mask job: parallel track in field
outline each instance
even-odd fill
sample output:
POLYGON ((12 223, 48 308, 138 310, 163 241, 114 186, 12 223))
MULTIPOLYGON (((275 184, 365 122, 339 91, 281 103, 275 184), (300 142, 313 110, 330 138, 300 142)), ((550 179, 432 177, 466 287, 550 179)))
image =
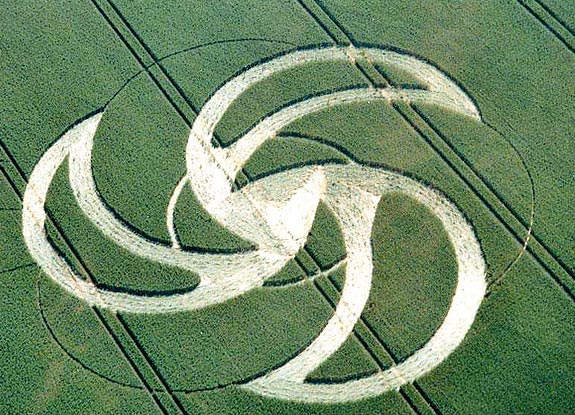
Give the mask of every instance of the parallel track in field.
MULTIPOLYGON (((513 237, 522 247, 519 257, 525 249, 546 272, 571 301, 575 301, 575 287, 572 283, 575 277, 569 268, 545 243, 532 233, 534 207, 532 205, 531 222, 527 223, 481 174, 470 161, 463 157, 440 130, 413 104, 409 105, 409 112, 394 104, 393 106, 401 117, 412 129, 456 175, 513 237), (529 245, 521 234, 533 240, 529 245), (427 131, 420 128, 421 123, 427 131), (558 277, 557 272, 564 274, 558 277), (508 222, 514 222, 513 226, 508 222)), ((295 0, 319 26, 334 44, 344 46, 356 46, 358 43, 353 36, 326 6, 321 0, 295 0)), ((354 65, 371 86, 376 87, 388 85, 394 86, 389 77, 378 67, 366 61, 367 66, 371 66, 373 76, 363 65, 355 60, 354 65)), ((416 390, 436 414, 442 413, 417 382, 412 383, 416 390)), ((375 330, 370 330, 370 334, 374 336, 394 362, 398 364, 398 359, 392 354, 389 348, 375 330)), ((540 5, 574 36, 575 33, 554 15, 552 11, 539 0, 534 0, 540 5)), ((545 25, 571 52, 575 53, 574 49, 554 30, 545 25)), ((417 410, 403 393, 403 397, 417 413, 417 410)), ((359 340, 373 358, 377 361, 363 341, 359 340)), ((528 171, 529 178, 533 189, 533 179, 528 171)), ((518 0, 523 6, 524 0, 518 0)), ((363 317, 360 321, 365 324, 363 317)))
MULTIPOLYGON (((575 301, 575 275, 571 270, 545 242, 531 232, 530 225, 479 172, 468 159, 464 158, 441 131, 414 105, 409 105, 408 109, 399 114, 406 122, 431 148, 481 201, 495 215, 497 219, 510 233, 519 245, 523 245, 524 239, 521 235, 530 235, 530 243, 527 247, 527 251, 533 258, 557 284, 560 289, 573 301, 575 301)), ((336 44, 344 46, 352 46, 360 43, 343 26, 325 6, 321 0, 305 0, 316 5, 313 11, 311 6, 302 0, 295 0, 307 11, 311 12, 310 16, 317 21, 323 12, 324 17, 318 25, 326 31, 326 35, 336 44)), ((380 68, 367 62, 379 80, 372 75, 368 75, 368 71, 356 61, 357 68, 370 84, 375 85, 390 84, 389 78, 382 72, 380 68)), ((498 130, 494 131, 503 136, 498 130)))
POLYGON ((517 0, 517 3, 554 37, 570 52, 575 55, 575 30, 555 12, 542 0, 517 0))
MULTIPOLYGON (((107 319, 97 307, 90 307, 90 309, 100 323, 105 332, 113 342, 132 370, 142 387, 148 394, 163 415, 169 415, 168 407, 160 399, 159 395, 145 378, 140 368, 131 355, 127 352, 125 347, 120 341, 116 333, 111 327, 107 319)), ((0 166, 0 171, 6 179, 10 187, 21 203, 23 199, 23 193, 18 183, 18 181, 24 186, 28 185, 28 180, 27 176, 14 157, 4 143, 0 139, 0 149, 6 156, 17 175, 15 179, 4 166, 0 166)), ((95 279, 87 268, 77 252, 60 227, 49 212, 47 212, 47 221, 55 230, 59 238, 61 239, 73 258, 78 262, 81 275, 88 281, 94 283, 95 279)), ((44 316, 41 310, 41 314, 44 322, 44 316)), ((113 314, 116 319, 118 314, 113 314)), ((99 373, 99 377, 105 377, 99 373)), ((174 402, 178 399, 176 396, 174 402)))

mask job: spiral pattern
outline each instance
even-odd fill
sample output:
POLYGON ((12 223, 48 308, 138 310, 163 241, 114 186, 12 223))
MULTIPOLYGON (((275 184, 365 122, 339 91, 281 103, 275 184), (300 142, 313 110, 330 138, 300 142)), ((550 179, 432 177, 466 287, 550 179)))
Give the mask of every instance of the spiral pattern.
POLYGON ((91 305, 123 312, 151 314, 193 310, 225 301, 260 286, 282 268, 304 246, 319 203, 323 200, 339 222, 346 248, 346 276, 340 299, 333 314, 322 331, 301 353, 283 365, 242 386, 265 396, 308 402, 343 402, 374 396, 397 388, 420 377, 441 363, 461 342, 472 324, 485 292, 485 264, 473 229, 456 206, 441 194, 412 179, 392 171, 355 164, 307 166, 280 172, 250 183, 238 191, 231 189, 235 176, 258 148, 295 120, 326 108, 356 102, 384 101, 432 104, 480 120, 479 112, 470 98, 451 80, 431 64, 409 55, 378 48, 327 47, 296 51, 268 61, 244 71, 223 85, 204 105, 191 129, 186 150, 187 172, 176 188, 168 205, 167 224, 172 241, 171 246, 159 244, 137 235, 109 210, 99 194, 93 177, 91 160, 94 136, 105 109, 90 116, 70 129, 43 155, 32 172, 23 200, 23 235, 31 255, 47 274, 67 291, 91 305), (368 300, 372 276, 371 230, 379 200, 384 194, 401 192, 424 205, 440 219, 456 254, 458 276, 456 290, 445 319, 429 341, 403 362, 384 371, 355 380, 329 384, 306 383, 306 376, 339 349, 352 332, 368 300), (75 197, 84 214, 109 238, 135 255, 163 264, 191 271, 200 275, 200 284, 193 291, 152 297, 106 290, 80 278, 51 245, 45 230, 46 213, 44 207, 49 187, 57 170, 68 158, 69 180, 75 197), (359 57, 383 65, 390 65, 409 72, 425 85, 427 89, 357 88, 321 94, 285 107, 262 120, 235 143, 225 148, 216 148, 211 145, 215 128, 228 108, 243 92, 270 76, 295 67, 315 62, 353 61, 359 57), (199 201, 209 214, 227 229, 257 246, 254 251, 225 254, 196 253, 181 250, 173 224, 174 208, 182 188, 189 184, 199 201))

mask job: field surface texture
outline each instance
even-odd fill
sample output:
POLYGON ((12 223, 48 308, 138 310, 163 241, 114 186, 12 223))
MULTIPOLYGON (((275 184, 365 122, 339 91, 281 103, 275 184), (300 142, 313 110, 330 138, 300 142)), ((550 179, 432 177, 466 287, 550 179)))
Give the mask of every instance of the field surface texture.
POLYGON ((575 170, 575 6, 566 0, 417 1, 281 0, 203 1, 84 0, 49 2, 7 0, 0 15, 0 414, 346 414, 350 415, 575 414, 575 170))

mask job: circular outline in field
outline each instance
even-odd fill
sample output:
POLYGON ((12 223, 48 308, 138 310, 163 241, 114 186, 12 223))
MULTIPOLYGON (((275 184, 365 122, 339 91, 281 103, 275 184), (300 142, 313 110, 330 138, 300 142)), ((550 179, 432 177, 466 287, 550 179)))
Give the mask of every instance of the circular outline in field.
POLYGON ((380 48, 326 47, 292 52, 243 71, 225 84, 206 102, 192 126, 186 150, 187 179, 200 203, 224 227, 256 245, 258 249, 250 253, 218 254, 183 252, 175 242, 170 246, 161 245, 138 236, 108 209, 98 193, 91 168, 93 139, 104 111, 97 112, 70 129, 42 157, 32 172, 23 200, 23 235, 31 255, 47 274, 69 292, 92 305, 123 312, 144 313, 163 313, 192 310, 225 301, 260 286, 284 266, 304 245, 320 201, 325 202, 340 223, 347 252, 345 284, 334 313, 318 336, 299 354, 288 362, 242 387, 270 397, 310 402, 345 402, 377 395, 399 387, 420 377, 441 363, 462 341, 473 322, 486 290, 485 265, 479 244, 472 228, 458 209, 442 194, 398 173, 355 164, 308 166, 281 172, 251 183, 236 192, 232 191, 232 184, 237 174, 252 154, 267 140, 274 137, 283 127, 304 116, 333 106, 359 102, 383 101, 433 104, 480 121, 479 112, 470 97, 437 68, 412 56, 380 48), (372 275, 371 228, 380 196, 391 192, 404 193, 426 206, 440 219, 455 251, 458 268, 457 287, 445 319, 428 342, 402 363, 384 371, 355 380, 325 385, 305 383, 306 376, 340 348, 352 331, 362 312, 369 295, 372 275), (44 205, 54 174, 67 157, 69 164, 69 179, 78 205, 87 217, 109 238, 136 255, 166 265, 179 267, 200 274, 200 284, 189 293, 150 297, 108 291, 81 279, 51 245, 46 234, 44 205), (244 91, 273 74, 311 62, 353 61, 361 57, 407 71, 425 83, 428 89, 361 88, 325 93, 291 105, 265 118, 235 143, 225 148, 214 148, 211 144, 215 127, 227 109, 244 91))

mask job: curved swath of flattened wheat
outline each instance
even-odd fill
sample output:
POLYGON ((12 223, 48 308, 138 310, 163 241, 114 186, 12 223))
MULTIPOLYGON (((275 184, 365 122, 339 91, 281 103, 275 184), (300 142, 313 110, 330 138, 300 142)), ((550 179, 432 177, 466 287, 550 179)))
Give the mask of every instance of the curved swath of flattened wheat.
POLYGON ((89 161, 85 153, 90 151, 86 143, 93 137, 100 113, 72 129, 47 151, 33 171, 24 198, 23 221, 23 234, 31 254, 48 275, 70 292, 93 305, 129 312, 154 313, 187 310, 204 306, 226 297, 230 298, 262 284, 265 275, 279 271, 286 260, 283 256, 260 251, 231 255, 190 253, 181 251, 145 240, 132 232, 108 211, 97 193, 90 168, 84 168, 89 161), (147 297, 103 290, 80 278, 57 253, 50 244, 44 226, 46 215, 44 207, 49 186, 58 168, 70 153, 70 179, 74 193, 82 209, 99 228, 121 246, 138 255, 164 264, 182 267, 198 273, 203 279, 193 292, 160 297, 147 297))
POLYGON ((472 323, 486 289, 485 266, 479 245, 472 229, 458 209, 441 194, 411 179, 393 172, 354 165, 344 166, 325 166, 330 191, 324 201, 332 210, 341 225, 348 256, 346 277, 341 297, 334 315, 320 335, 300 354, 285 365, 253 381, 244 387, 268 396, 300 401, 333 403, 361 399, 377 395, 397 388, 420 377, 438 365, 460 344, 472 323), (305 383, 305 377, 323 362, 340 347, 350 334, 365 305, 371 280, 371 225, 374 219, 376 206, 380 196, 391 192, 398 192, 408 195, 430 209, 440 220, 448 236, 456 254, 458 270, 458 282, 450 308, 442 324, 427 344, 402 363, 382 372, 357 380, 331 384, 315 384, 305 383))

